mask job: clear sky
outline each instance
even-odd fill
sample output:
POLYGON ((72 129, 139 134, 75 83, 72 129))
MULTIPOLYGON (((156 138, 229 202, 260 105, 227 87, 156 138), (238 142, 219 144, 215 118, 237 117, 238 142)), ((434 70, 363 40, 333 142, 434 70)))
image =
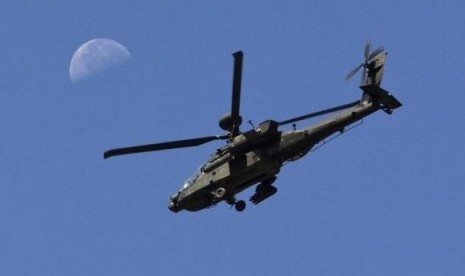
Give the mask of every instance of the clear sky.
MULTIPOLYGON (((0 6, 0 276, 35 275, 461 275, 465 273, 464 103, 465 99, 465 3, 460 1, 148 1, 5 1, 0 6), (364 43, 369 39, 376 46, 383 45, 388 51, 383 87, 391 92, 405 105, 390 116, 380 112, 365 119, 363 124, 302 159, 283 168, 277 180, 278 194, 256 206, 249 205, 243 213, 237 213, 226 204, 197 213, 171 213, 167 208, 169 196, 179 189, 183 182, 222 142, 214 142, 200 147, 128 156, 103 160, 103 151, 116 147, 219 134, 218 119, 230 109, 233 51, 244 50, 244 64, 241 113, 244 121, 251 120, 256 124, 267 119, 281 120, 352 101, 360 97, 358 77, 348 82, 343 79, 349 70, 361 62, 364 43), (68 71, 72 55, 80 45, 94 38, 110 38, 124 45, 132 55, 131 60, 120 68, 76 84, 70 82, 68 71)), ((245 200, 254 192, 251 188, 238 197, 245 200)), ((298 122, 298 127, 304 127, 316 121, 298 122)))

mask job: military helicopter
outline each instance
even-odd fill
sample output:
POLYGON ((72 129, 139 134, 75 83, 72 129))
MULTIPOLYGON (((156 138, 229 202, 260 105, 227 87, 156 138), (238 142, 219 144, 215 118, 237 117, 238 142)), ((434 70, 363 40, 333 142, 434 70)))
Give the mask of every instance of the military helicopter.
POLYGON ((254 204, 258 204, 276 193, 277 189, 273 184, 284 163, 297 160, 303 157, 314 147, 328 138, 338 133, 342 133, 350 126, 380 109, 390 115, 395 109, 401 106, 400 102, 380 86, 383 74, 386 52, 382 46, 371 53, 371 44, 367 42, 364 52, 364 61, 347 75, 347 80, 363 68, 361 89, 362 93, 361 100, 282 121, 268 120, 261 123, 252 129, 244 132, 240 130, 242 119, 240 115, 240 103, 243 53, 240 51, 233 53, 234 63, 231 112, 223 116, 219 122, 219 126, 227 133, 222 135, 204 137, 113 149, 104 152, 104 158, 120 155, 197 146, 216 140, 226 140, 226 145, 217 149, 203 165, 188 179, 177 193, 171 196, 168 207, 172 212, 178 212, 182 210, 197 211, 214 206, 223 200, 240 212, 246 208, 245 200, 237 200, 235 195, 250 187, 256 185, 255 192, 249 199, 254 204), (338 111, 342 112, 327 119, 300 130, 295 129, 281 132, 278 127, 303 120, 338 111))

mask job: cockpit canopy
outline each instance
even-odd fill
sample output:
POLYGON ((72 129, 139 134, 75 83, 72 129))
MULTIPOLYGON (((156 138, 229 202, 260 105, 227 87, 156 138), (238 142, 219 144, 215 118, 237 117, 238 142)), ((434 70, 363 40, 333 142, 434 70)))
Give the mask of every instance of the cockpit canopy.
POLYGON ((198 178, 202 173, 201 170, 202 167, 200 167, 194 171, 190 177, 186 179, 180 191, 184 190, 192 185, 198 178))

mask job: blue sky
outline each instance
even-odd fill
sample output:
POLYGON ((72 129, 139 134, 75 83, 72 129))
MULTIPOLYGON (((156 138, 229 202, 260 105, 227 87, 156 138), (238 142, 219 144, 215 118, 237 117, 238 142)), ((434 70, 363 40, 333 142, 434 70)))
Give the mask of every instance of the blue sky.
MULTIPOLYGON (((0 65, 0 275, 181 275, 460 275, 465 273, 465 177, 463 140, 465 55, 463 1, 395 1, 135 1, 3 1, 0 10, 1 59, 0 65), (277 180, 278 194, 257 206, 249 205, 245 212, 237 213, 224 204, 202 212, 173 214, 167 208, 168 199, 184 181, 222 142, 208 144, 201 147, 137 155, 103 160, 103 151, 114 147, 219 134, 218 120, 230 107, 233 52, 241 49, 245 53, 241 111, 244 121, 280 120, 355 100, 360 96, 357 77, 348 83, 344 79, 346 73, 361 61, 364 42, 369 39, 375 46, 383 45, 389 52, 383 85, 405 105, 390 116, 381 112, 368 117, 362 125, 302 159, 283 168, 277 180), (133 58, 118 69, 77 84, 70 83, 68 69, 73 52, 86 41, 102 37, 116 40, 127 47, 133 58)), ((238 197, 247 199, 254 190, 248 190, 238 197)), ((301 128, 316 121, 298 122, 301 128)))

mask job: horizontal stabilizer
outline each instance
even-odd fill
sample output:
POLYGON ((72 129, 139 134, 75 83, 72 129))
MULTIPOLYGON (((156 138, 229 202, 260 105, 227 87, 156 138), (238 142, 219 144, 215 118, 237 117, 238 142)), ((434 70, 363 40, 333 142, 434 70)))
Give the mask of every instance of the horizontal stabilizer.
POLYGON ((388 94, 390 93, 377 85, 372 85, 368 84, 370 85, 364 85, 360 87, 366 94, 370 95, 372 99, 380 103, 383 107, 388 109, 391 110, 401 107, 403 105, 393 96, 388 94))

